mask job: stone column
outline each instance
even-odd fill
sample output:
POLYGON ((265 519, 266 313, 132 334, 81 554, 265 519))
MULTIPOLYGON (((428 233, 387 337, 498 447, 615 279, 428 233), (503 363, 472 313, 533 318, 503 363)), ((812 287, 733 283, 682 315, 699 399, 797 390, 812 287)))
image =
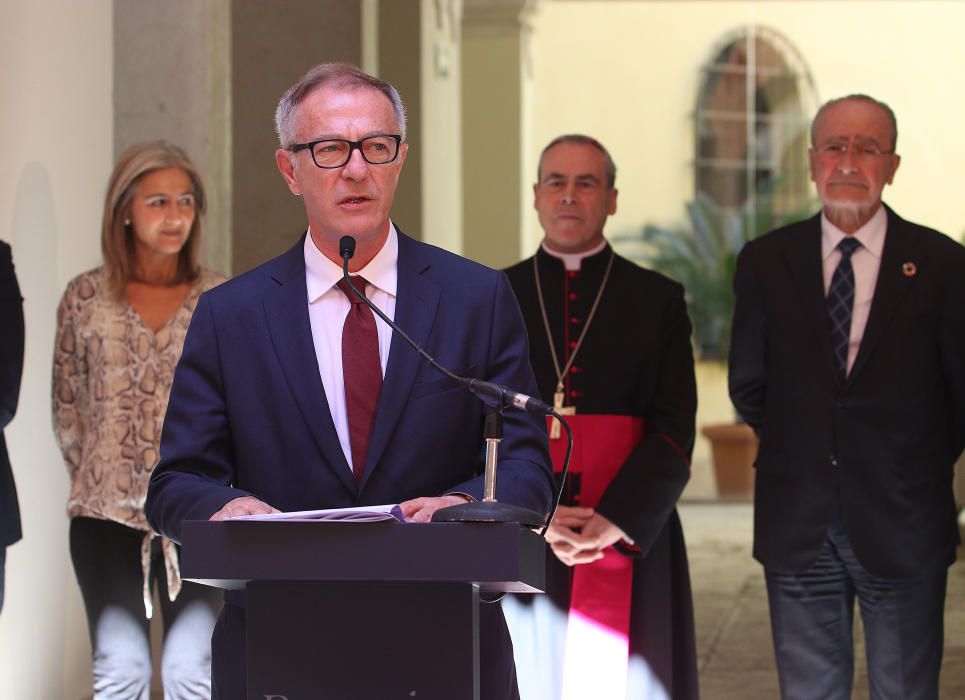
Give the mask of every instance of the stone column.
POLYGON ((229 177, 231 136, 229 117, 230 34, 228 30, 230 0, 168 0, 162 3, 137 3, 113 0, 114 128, 114 158, 134 143, 163 138, 182 147, 203 173, 209 200, 204 243, 204 263, 223 272, 230 271, 231 232, 230 183, 229 177))
POLYGON ((230 17, 231 37, 231 98, 232 164, 231 168, 233 239, 233 273, 242 273, 291 247, 307 226, 302 200, 292 195, 277 170, 274 154, 278 144, 274 129, 274 110, 283 92, 311 67, 319 63, 335 61, 359 64, 362 58, 361 37, 361 4, 339 0, 232 0, 230 17))
POLYGON ((422 91, 423 82, 420 64, 422 37, 422 0, 380 0, 378 4, 378 77, 394 85, 398 90, 406 106, 408 154, 397 189, 391 215, 396 224, 406 233, 418 239, 423 239, 423 163, 424 159, 422 125, 423 113, 422 91))
POLYGON ((523 211, 532 204, 531 184, 536 176, 524 171, 524 167, 532 158, 528 141, 528 98, 530 77, 528 47, 530 20, 538 4, 537 0, 466 0, 462 24, 463 202, 464 255, 494 267, 504 267, 522 258, 521 242, 523 211))
POLYGON ((243 272, 290 247, 307 225, 300 200, 291 195, 275 167, 274 108, 283 91, 311 66, 325 61, 361 62, 361 5, 340 0, 237 0, 168 0, 162 3, 138 3, 114 0, 114 155, 138 141, 163 138, 183 146, 204 174, 210 199, 206 225, 205 264, 228 274, 243 272))

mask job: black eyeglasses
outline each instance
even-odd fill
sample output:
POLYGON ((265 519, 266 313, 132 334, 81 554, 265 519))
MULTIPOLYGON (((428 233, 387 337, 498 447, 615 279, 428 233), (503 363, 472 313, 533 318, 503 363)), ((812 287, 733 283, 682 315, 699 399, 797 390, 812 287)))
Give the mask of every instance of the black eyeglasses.
POLYGON ((883 155, 893 155, 895 150, 884 150, 873 141, 856 140, 852 142, 842 139, 833 139, 815 148, 818 154, 825 158, 836 160, 842 158, 849 152, 856 158, 860 160, 872 160, 883 155))
POLYGON ((402 136, 394 134, 368 136, 358 141, 353 141, 342 139, 326 139, 305 143, 291 145, 288 150, 294 153, 303 150, 310 150, 313 161, 317 167, 327 169, 339 168, 348 163, 354 150, 358 149, 366 163, 377 165, 391 163, 397 158, 402 136))

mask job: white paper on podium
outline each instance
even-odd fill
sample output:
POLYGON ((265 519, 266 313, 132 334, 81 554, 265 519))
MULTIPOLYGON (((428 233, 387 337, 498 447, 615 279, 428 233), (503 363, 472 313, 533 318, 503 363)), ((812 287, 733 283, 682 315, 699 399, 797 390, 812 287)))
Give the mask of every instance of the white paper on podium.
POLYGON ((373 522, 391 520, 405 522, 405 518, 398 503, 383 505, 328 509, 311 510, 265 514, 235 516, 229 520, 250 521, 280 521, 303 522, 307 521, 328 522, 373 522))

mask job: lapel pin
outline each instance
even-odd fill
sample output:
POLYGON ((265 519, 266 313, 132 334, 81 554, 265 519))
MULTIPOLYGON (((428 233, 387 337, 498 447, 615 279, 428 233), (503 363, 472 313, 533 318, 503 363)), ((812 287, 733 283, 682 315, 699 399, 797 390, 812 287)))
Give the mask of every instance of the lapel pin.
POLYGON ((917 273, 917 265, 913 262, 909 261, 902 264, 902 270, 903 274, 907 277, 914 277, 917 273))

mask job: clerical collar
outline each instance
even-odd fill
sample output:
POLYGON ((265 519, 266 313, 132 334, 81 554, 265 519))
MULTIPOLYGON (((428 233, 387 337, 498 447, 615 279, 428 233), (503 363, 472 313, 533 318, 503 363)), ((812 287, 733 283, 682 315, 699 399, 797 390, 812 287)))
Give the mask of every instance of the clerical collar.
POLYGON ((591 257, 600 253, 607 247, 607 242, 604 238, 599 244, 590 250, 572 254, 562 253, 551 249, 546 245, 545 240, 540 244, 545 253, 562 261, 567 271, 576 271, 581 269, 582 261, 587 258, 591 257))

